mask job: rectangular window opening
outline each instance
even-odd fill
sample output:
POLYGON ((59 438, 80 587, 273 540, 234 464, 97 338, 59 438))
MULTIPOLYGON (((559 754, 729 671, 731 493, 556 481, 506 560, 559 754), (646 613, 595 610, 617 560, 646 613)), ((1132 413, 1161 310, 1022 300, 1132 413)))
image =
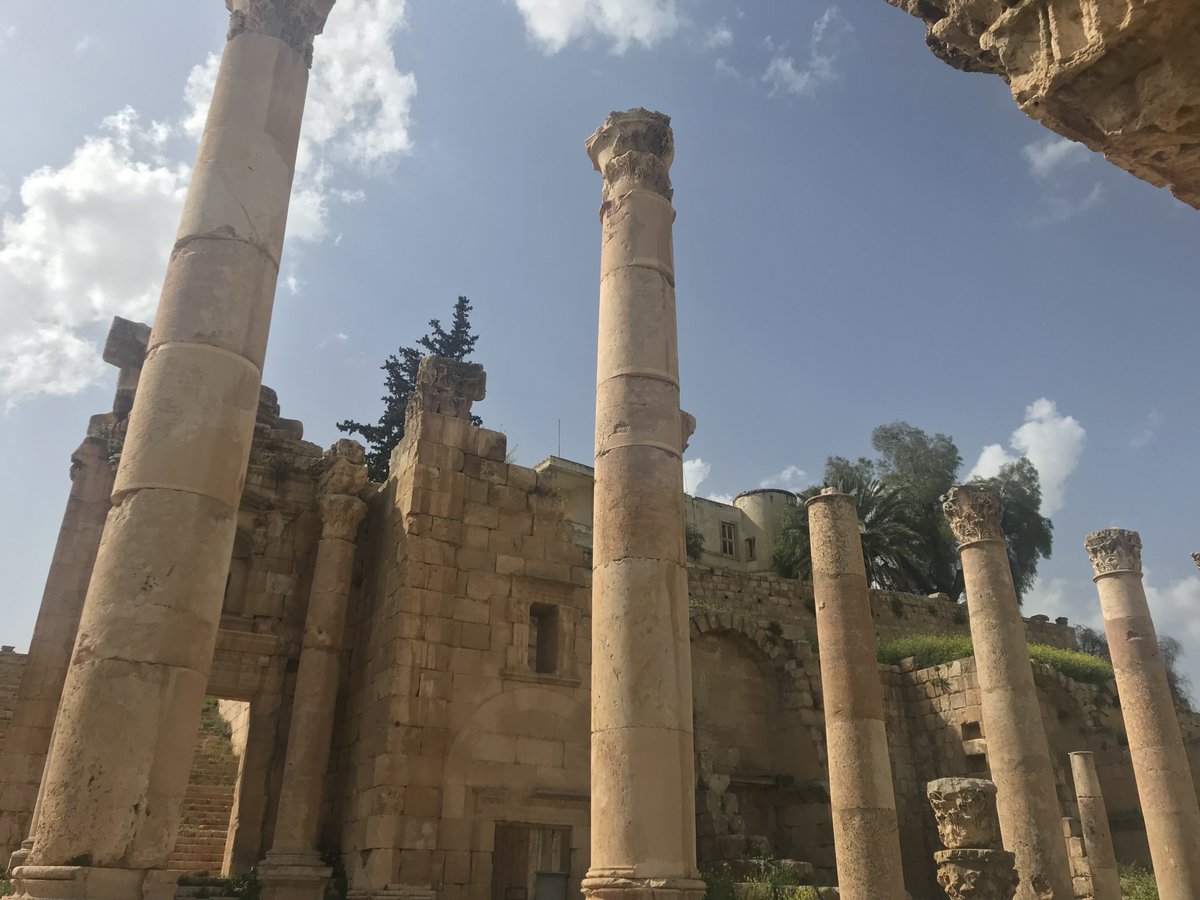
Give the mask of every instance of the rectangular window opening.
POLYGON ((558 667, 558 607, 548 604, 535 604, 530 605, 530 614, 528 656, 528 665, 530 670, 538 674, 555 674, 558 667))
POLYGON ((721 554, 728 556, 736 556, 736 524, 729 522, 720 522, 721 554))
POLYGON ((750 537, 745 539, 746 547, 746 559, 749 561, 756 561, 756 540, 754 537, 750 537))

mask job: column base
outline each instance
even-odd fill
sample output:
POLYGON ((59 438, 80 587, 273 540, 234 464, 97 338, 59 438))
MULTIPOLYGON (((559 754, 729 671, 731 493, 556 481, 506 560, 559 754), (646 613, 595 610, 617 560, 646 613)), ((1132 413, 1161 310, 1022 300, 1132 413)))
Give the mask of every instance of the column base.
POLYGON ((34 900, 174 900, 180 871, 127 869, 89 866, 38 866, 22 865, 12 871, 15 896, 34 900))
POLYGON ((412 885, 402 885, 402 886, 371 890, 366 889, 352 890, 347 891, 347 900, 435 900, 437 894, 431 887, 412 885))
POLYGON ((32 838, 28 838, 21 843, 20 847, 11 854, 6 871, 11 878, 17 868, 24 865, 33 847, 33 842, 32 838))
POLYGON ((705 883, 701 879, 638 877, 629 872, 608 869, 589 871, 582 882, 582 891, 585 897, 597 900, 702 900, 706 889, 705 883))
POLYGON ((326 886, 332 876, 332 869, 324 865, 316 853, 279 853, 271 851, 256 868, 256 875, 261 888, 261 900, 322 900, 326 886))

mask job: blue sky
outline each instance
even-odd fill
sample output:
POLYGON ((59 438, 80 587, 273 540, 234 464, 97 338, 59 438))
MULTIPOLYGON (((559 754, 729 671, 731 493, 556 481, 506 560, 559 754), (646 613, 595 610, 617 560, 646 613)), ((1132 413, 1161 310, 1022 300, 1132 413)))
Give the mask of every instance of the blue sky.
MULTIPOLYGON (((582 144, 609 111, 643 104, 674 116, 677 274, 684 406, 699 418, 688 469, 700 495, 729 495, 764 483, 801 488, 831 455, 866 454, 873 426, 898 419, 955 437, 965 468, 1027 453, 1043 472, 1056 549, 1026 610, 1094 622, 1099 613, 1081 540, 1087 531, 1116 524, 1142 531, 1148 584, 1159 628, 1184 640, 1193 677, 1200 681, 1200 580, 1187 554, 1200 547, 1193 455, 1200 442, 1194 370, 1200 230, 1196 212, 1026 119, 998 79, 954 71, 927 52, 921 24, 883 2, 736 4, 712 0, 340 0, 317 46, 309 110, 266 371, 287 416, 302 418, 312 441, 331 443, 336 420, 378 415, 382 357, 470 295, 490 390, 479 411, 528 465, 555 451, 560 419, 563 456, 591 461, 600 186, 582 144)), ((3 642, 27 645, 68 486, 67 463, 92 413, 108 409, 115 372, 98 363, 98 345, 113 313, 151 319, 227 19, 222 3, 124 0, 119 11, 75 1, 68 12, 28 0, 10 0, 0 12, 0 112, 10 125, 0 152, 0 481, 9 511, 0 521, 5 553, 3 642)))

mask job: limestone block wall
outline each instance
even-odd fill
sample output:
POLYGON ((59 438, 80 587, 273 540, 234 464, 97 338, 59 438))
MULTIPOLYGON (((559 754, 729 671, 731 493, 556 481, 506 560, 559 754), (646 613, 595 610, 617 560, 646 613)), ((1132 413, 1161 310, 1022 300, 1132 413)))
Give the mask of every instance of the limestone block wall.
POLYGON ((353 891, 378 890, 392 884, 433 888, 441 900, 488 900, 495 877, 507 889, 524 890, 534 860, 563 867, 574 893, 588 865, 588 690, 590 671, 590 564, 563 518, 563 499, 555 492, 554 475, 506 463, 506 438, 457 418, 423 410, 407 424, 406 437, 393 455, 390 478, 373 499, 359 538, 363 577, 351 596, 349 649, 344 658, 346 691, 338 713, 329 835, 341 846, 353 891), (554 848, 544 860, 537 848, 554 848))
POLYGON ((13 646, 6 645, 0 648, 0 742, 2 742, 12 716, 21 679, 27 658, 27 654, 17 653, 13 646))

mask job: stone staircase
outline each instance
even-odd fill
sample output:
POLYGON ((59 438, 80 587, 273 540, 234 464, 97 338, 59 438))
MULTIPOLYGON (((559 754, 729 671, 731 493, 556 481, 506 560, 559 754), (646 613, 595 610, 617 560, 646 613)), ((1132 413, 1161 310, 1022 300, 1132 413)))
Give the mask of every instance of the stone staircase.
POLYGON ((229 737, 229 726, 218 714, 215 701, 206 700, 188 787, 182 809, 180 830, 168 867, 190 873, 205 873, 216 876, 221 873, 235 794, 239 763, 229 737))

